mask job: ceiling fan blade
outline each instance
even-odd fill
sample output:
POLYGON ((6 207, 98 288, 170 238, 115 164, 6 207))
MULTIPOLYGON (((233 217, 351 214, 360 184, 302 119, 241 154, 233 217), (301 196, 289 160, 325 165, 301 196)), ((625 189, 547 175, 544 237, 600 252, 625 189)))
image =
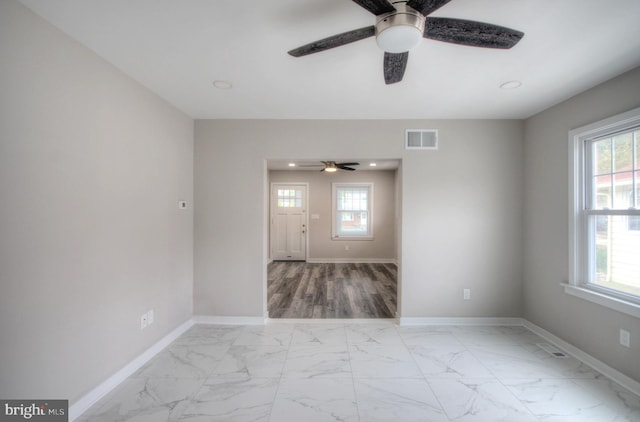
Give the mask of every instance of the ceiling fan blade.
POLYGON ((407 2, 407 6, 409 6, 414 9, 419 11, 422 15, 427 16, 446 4, 452 0, 411 0, 407 2))
POLYGON ((384 66, 383 64, 385 84, 391 84, 399 82, 403 79, 403 77, 406 67, 408 59, 408 52, 398 53, 392 53, 384 52, 384 66))
POLYGON ((386 0, 352 0, 356 3, 370 12, 377 16, 386 13, 394 12, 396 9, 386 0))
POLYGON ((336 163, 337 166, 345 166, 360 165, 360 163, 356 162, 350 162, 348 163, 336 163))
POLYGON ((337 47, 367 38, 375 35, 375 27, 372 25, 328 37, 299 47, 288 52, 292 56, 299 57, 337 47))
POLYGON ((337 167, 340 169, 350 171, 355 171, 356 169, 350 167, 342 166, 338 165, 337 167))
POLYGON ((468 46, 503 49, 509 49, 519 42, 525 33, 516 30, 500 26, 482 22, 450 18, 430 17, 426 19, 425 26, 424 37, 429 39, 468 46))

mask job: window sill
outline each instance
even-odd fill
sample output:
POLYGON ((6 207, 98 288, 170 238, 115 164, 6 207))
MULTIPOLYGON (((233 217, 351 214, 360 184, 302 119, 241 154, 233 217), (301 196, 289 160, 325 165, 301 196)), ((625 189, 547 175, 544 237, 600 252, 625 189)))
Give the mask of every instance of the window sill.
POLYGON ((565 283, 560 283, 564 288, 565 293, 606 307, 628 315, 640 318, 640 305, 632 302, 617 298, 586 288, 565 283))

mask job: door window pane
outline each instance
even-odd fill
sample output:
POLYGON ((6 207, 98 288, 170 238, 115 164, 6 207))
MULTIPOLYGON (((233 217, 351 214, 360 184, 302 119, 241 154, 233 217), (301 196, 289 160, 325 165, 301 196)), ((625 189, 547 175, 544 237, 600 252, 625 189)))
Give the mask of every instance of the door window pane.
POLYGON ((280 208, 302 208, 302 190, 298 189, 278 189, 277 194, 277 206, 280 208))

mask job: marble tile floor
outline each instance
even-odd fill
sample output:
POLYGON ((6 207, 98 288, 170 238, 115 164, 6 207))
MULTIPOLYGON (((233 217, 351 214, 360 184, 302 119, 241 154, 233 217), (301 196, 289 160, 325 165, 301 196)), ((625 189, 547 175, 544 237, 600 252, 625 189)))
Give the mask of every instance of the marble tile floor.
POLYGON ((180 421, 201 422, 224 421, 278 422, 471 421, 554 421, 563 422, 640 421, 640 398, 572 357, 554 358, 535 344, 546 342, 524 327, 450 326, 399 327, 389 319, 372 322, 347 322, 315 323, 281 322, 258 326, 197 325, 193 327, 80 417, 79 422, 103 422, 128 421, 143 422, 180 421))

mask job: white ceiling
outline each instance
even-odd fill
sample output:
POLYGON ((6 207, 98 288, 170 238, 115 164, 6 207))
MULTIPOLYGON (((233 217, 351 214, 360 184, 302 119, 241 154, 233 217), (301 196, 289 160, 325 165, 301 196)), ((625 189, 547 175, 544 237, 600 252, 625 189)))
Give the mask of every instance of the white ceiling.
POLYGON ((582 91, 640 65, 640 0, 453 0, 432 15, 478 20, 513 28, 525 32, 523 40, 511 50, 492 50, 460 46, 427 40, 411 52, 404 80, 395 85, 384 85, 381 52, 372 38, 309 56, 294 59, 287 54, 288 50, 330 35, 373 24, 375 16, 349 0, 20 0, 27 6, 193 118, 399 119, 428 118, 526 118, 582 91), (229 80, 234 85, 230 90, 215 89, 211 83, 215 80, 229 80), (520 80, 523 85, 515 90, 503 90, 498 87, 509 80, 520 80))

